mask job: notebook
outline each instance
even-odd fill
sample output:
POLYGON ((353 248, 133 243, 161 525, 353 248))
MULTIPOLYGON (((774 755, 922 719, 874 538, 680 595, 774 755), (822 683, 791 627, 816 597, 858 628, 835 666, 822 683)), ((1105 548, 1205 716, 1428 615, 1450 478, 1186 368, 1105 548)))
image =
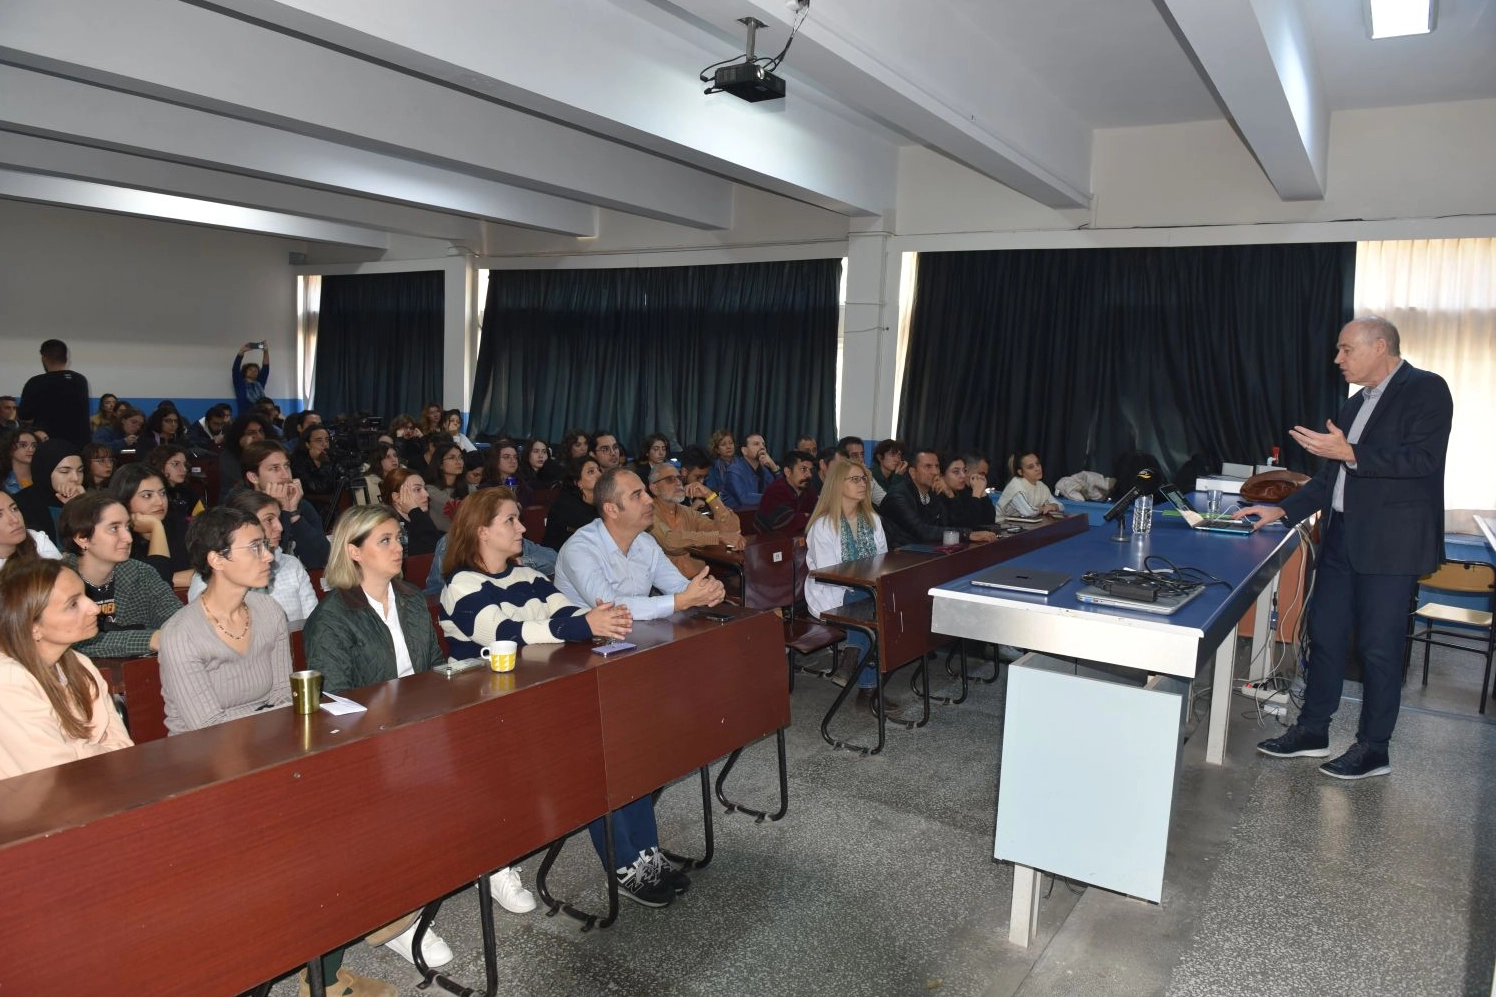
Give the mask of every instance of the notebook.
POLYGON ((971 578, 972 586, 1047 596, 1062 588, 1071 580, 1071 576, 1065 573, 999 565, 971 578))
POLYGON ((1205 516, 1198 512, 1175 485, 1166 483, 1159 486, 1158 491, 1181 515, 1190 527, 1197 530, 1226 533, 1241 536, 1248 536, 1255 532, 1256 525, 1246 520, 1236 520, 1227 515, 1205 516))

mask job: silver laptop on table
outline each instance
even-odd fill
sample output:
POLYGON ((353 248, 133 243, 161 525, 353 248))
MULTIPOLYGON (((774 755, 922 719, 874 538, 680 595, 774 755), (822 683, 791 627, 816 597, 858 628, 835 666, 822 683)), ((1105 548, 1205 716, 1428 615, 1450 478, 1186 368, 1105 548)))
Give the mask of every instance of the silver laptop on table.
POLYGON ((1004 590, 1044 596, 1049 596, 1070 582, 1071 576, 1065 573, 999 565, 973 577, 970 584, 980 588, 1004 590))
POLYGON ((1198 512, 1178 488, 1174 484, 1166 483, 1158 486, 1158 492, 1178 510, 1185 521, 1192 529, 1246 536, 1253 534, 1256 530, 1256 525, 1246 520, 1236 520, 1227 515, 1217 515, 1207 516, 1198 512))

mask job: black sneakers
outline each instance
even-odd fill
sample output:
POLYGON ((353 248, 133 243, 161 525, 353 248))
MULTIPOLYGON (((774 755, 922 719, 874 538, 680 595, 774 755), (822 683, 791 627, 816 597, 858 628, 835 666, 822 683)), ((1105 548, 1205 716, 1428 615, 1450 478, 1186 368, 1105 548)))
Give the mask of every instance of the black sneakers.
POLYGON ((661 881, 658 867, 645 855, 641 854, 631 865, 616 870, 620 894, 642 905, 657 908, 668 906, 675 898, 675 889, 661 881))
POLYGON ((1389 774, 1391 770, 1388 752, 1372 748, 1364 743, 1357 741, 1351 748, 1338 758, 1319 766, 1319 771, 1328 776, 1346 780, 1355 780, 1389 774))
POLYGON ((686 873, 678 869, 664 854, 659 848, 651 848, 645 850, 642 854, 656 870, 656 875, 660 882, 671 888, 676 895, 685 894, 691 885, 691 879, 686 873))
POLYGON ((1312 733, 1296 725, 1277 737, 1262 741, 1257 746, 1258 751, 1267 755, 1280 758, 1309 757, 1327 757, 1330 753, 1327 734, 1312 733))

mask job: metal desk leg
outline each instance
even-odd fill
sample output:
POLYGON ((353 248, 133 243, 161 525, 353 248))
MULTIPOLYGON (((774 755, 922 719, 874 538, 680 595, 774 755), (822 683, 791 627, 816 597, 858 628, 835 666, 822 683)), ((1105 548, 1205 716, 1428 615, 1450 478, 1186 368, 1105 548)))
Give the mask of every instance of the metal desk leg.
POLYGON ((669 860, 679 865, 686 871, 706 868, 712 860, 714 853, 714 836, 712 798, 709 766, 702 766, 699 770, 704 828, 705 848, 704 857, 697 859, 673 853, 661 846, 660 850, 669 860))
POLYGON ((788 804, 786 745, 784 729, 776 731, 779 780, 780 802, 778 811, 771 815, 766 811, 757 810, 729 800, 724 794, 724 782, 744 750, 740 748, 733 751, 720 771, 715 785, 717 798, 729 813, 740 812, 754 817, 757 823, 777 821, 784 817, 787 812, 788 804))
POLYGON ((1271 641, 1277 638, 1271 627, 1271 618, 1273 597, 1279 587, 1277 577, 1260 593, 1256 601, 1253 631, 1251 641, 1251 663, 1248 676, 1251 681, 1255 682, 1266 678, 1272 669, 1271 641))
MULTIPOLYGON (((829 730, 832 719, 856 687, 860 668, 841 690, 826 713, 821 724, 822 738, 834 748, 843 748, 866 755, 880 753, 886 744, 886 726, 882 708, 882 689, 885 677, 880 673, 878 677, 877 744, 872 749, 835 738, 829 730)), ((871 647, 864 666, 870 664, 877 669, 879 649, 876 630, 839 620, 836 624, 844 629, 856 629, 868 635, 871 647)))
POLYGON ((320 955, 307 963, 308 986, 310 997, 326 997, 325 981, 322 970, 322 957, 320 955))
POLYGON ((417 990, 425 990, 435 985, 460 997, 496 997, 498 989, 498 974, 495 930, 492 909, 491 883, 486 873, 475 881, 479 894, 480 916, 484 948, 484 961, 486 988, 482 991, 470 988, 426 965, 421 947, 430 925, 445 898, 440 898, 426 905, 418 920, 412 948, 416 970, 424 979, 417 986, 417 990))
POLYGON ((1041 873, 1032 867, 1015 864, 1010 914, 1009 942, 1027 948, 1037 937, 1041 873))
POLYGON ((537 891, 541 900, 547 906, 546 916, 551 917, 558 913, 563 913, 582 922, 582 931, 589 931, 593 927, 607 928, 616 920, 618 909, 618 887, 615 869, 616 863, 613 841, 611 812, 604 815, 605 859, 609 906, 607 915, 600 917, 575 907, 570 903, 553 898, 548 889, 547 881, 549 872, 567 841, 574 832, 556 840, 548 848, 537 875, 537 891))
POLYGON ((1223 765, 1232 700, 1236 640, 1234 628, 1226 636, 1216 650, 1206 752, 1207 764, 1223 765))

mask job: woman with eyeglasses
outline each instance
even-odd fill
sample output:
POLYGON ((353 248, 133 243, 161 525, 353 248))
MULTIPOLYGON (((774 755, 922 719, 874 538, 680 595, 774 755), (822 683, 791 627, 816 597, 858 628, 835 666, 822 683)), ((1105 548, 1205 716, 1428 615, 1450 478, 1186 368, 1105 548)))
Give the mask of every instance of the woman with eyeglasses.
POLYGON ((0 472, 3 472, 4 489, 8 494, 15 495, 32 483, 32 464, 39 442, 35 433, 26 429, 10 430, 0 437, 0 472))
MULTIPOLYGON (((819 500, 806 529, 807 568, 812 571, 848 561, 865 559, 887 552, 888 544, 882 523, 870 500, 870 469, 860 463, 843 459, 834 461, 828 469, 819 500)), ((847 629, 847 641, 832 681, 843 687, 855 675, 858 689, 855 707, 860 710, 876 711, 878 674, 877 665, 868 661, 872 643, 863 631, 847 629)), ((830 610, 869 599, 868 594, 806 577, 804 593, 807 606, 817 619, 830 610)), ((883 701, 886 718, 899 722, 915 719, 905 715, 903 706, 885 695, 883 701)))
POLYGON ((97 609, 84 595, 80 577, 57 562, 38 560, 16 565, 0 576, 0 780, 133 745, 111 700, 109 687, 91 661, 73 648, 95 634, 97 609))
POLYGON ((431 521, 440 532, 445 533, 450 527, 458 505, 469 493, 463 450, 455 443, 445 442, 436 445, 423 476, 429 500, 427 508, 431 521))
MULTIPOLYGON (((242 490, 230 496, 223 506, 239 509, 255 517, 262 527, 267 543, 272 550, 270 580, 266 587, 254 590, 273 597, 286 614, 289 631, 301 630, 305 621, 318 604, 318 596, 301 561, 280 546, 284 531, 281 514, 282 507, 276 499, 261 492, 242 490)), ((188 589, 188 602, 198 598, 206 588, 206 580, 194 571, 188 589)))
POLYGON ((522 508, 531 502, 532 490, 521 474, 520 444, 514 440, 506 438, 493 442, 484 458, 483 487, 505 486, 515 492, 522 508))
MULTIPOLYGON (((290 458, 292 473, 295 478, 301 481, 305 494, 330 497, 337 487, 338 469, 331 456, 331 435, 329 429, 319 423, 306 427, 299 435, 300 444, 290 458)), ((331 510, 319 507, 319 512, 326 517, 331 510)))
POLYGON ((83 463, 84 485, 85 490, 98 490, 107 489, 116 467, 117 460, 113 450, 105 444, 91 443, 82 448, 81 455, 83 463))
POLYGON ((176 442, 184 437, 183 420, 177 409, 163 406, 156 409, 147 420, 145 426, 146 432, 136 449, 142 449, 176 442))
POLYGON ((602 474, 598 462, 588 455, 568 462, 562 489, 549 510, 542 546, 558 552, 563 544, 579 529, 598 518, 599 514, 593 503, 593 489, 602 474))
POLYGON ((99 607, 97 635, 77 645, 79 650, 93 657, 126 658, 139 657, 160 649, 160 630, 183 605, 157 571, 148 564, 131 556, 134 541, 129 510, 113 494, 91 491, 66 504, 58 528, 63 535, 64 563, 78 572, 84 583, 87 597, 99 607))
POLYGON ((205 509, 202 500, 194 490, 187 485, 190 469, 187 452, 183 447, 174 443, 153 448, 145 457, 145 463, 156 470, 165 482, 169 504, 184 523, 205 509))
POLYGON ((62 554, 44 533, 27 529, 22 514, 13 497, 7 493, 0 491, 0 569, 13 560, 19 561, 32 558, 58 560, 62 554))
POLYGON ((207 580, 203 595, 174 614, 162 629, 159 654, 161 686, 168 732, 175 735, 291 704, 289 679, 292 663, 286 615, 274 599, 255 590, 268 585, 273 554, 256 517, 235 507, 217 507, 195 518, 188 531, 187 542, 194 569, 207 580))
POLYGON ((380 491, 381 502, 393 508, 402 524, 402 544, 405 556, 433 554, 444 532, 437 528, 429 513, 430 499, 425 482, 419 474, 407 468, 397 468, 387 474, 381 482, 380 491))

